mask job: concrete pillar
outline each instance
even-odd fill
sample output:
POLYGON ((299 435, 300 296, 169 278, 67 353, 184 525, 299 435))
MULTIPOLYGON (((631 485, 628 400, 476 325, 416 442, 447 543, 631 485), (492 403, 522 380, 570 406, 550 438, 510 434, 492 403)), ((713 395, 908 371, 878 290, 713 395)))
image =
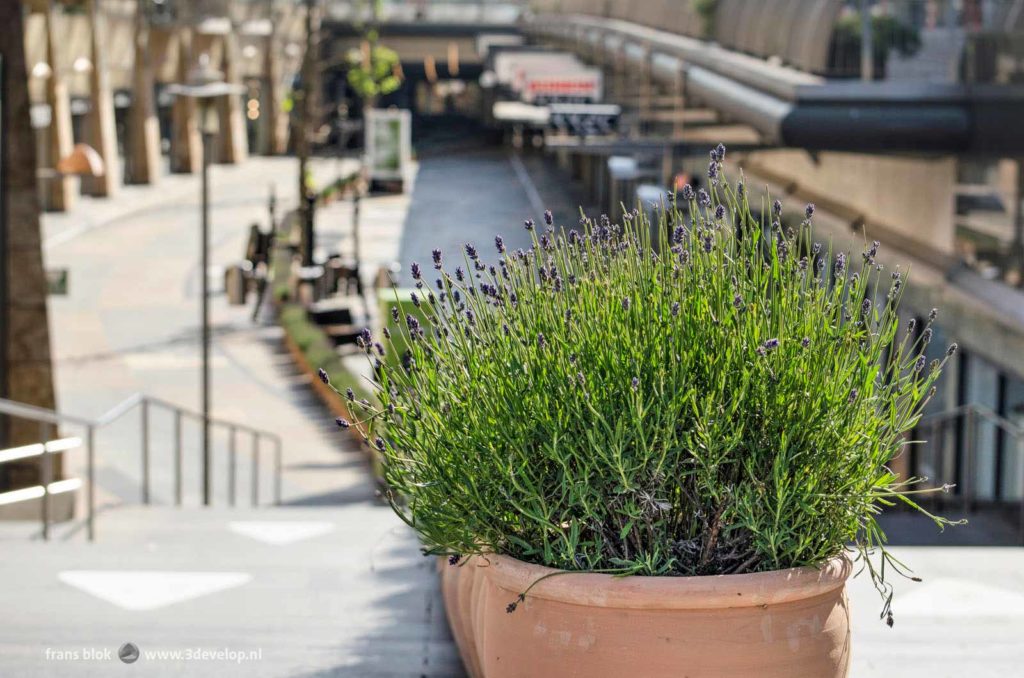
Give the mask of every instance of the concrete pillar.
MULTIPOLYGON (((202 159, 202 142, 198 124, 196 99, 190 97, 179 96, 175 98, 172 109, 172 129, 170 151, 170 168, 173 173, 194 173, 199 171, 202 159)), ((176 78, 179 83, 187 82, 189 73, 195 62, 192 49, 192 29, 183 26, 177 33, 177 61, 176 78)))
POLYGON ((72 122, 68 89, 60 72, 57 50, 61 37, 55 25, 55 10, 52 2, 47 2, 45 12, 46 58, 51 71, 46 83, 46 99, 51 115, 47 133, 47 152, 43 202, 46 209, 54 211, 64 211, 73 207, 77 186, 77 178, 56 174, 57 163, 64 157, 71 153, 73 146, 72 122))
POLYGON ((132 98, 132 102, 128 117, 126 182, 134 184, 151 184, 158 180, 160 173, 160 137, 159 124, 156 112, 152 56, 149 44, 150 30, 139 3, 136 11, 132 98))
MULTIPOLYGON (((241 96, 232 94, 220 98, 218 104, 220 115, 220 123, 219 138, 220 152, 216 157, 219 163, 234 164, 244 162, 248 155, 248 142, 245 118, 243 114, 241 96)), ((238 64, 238 50, 237 37, 232 31, 221 36, 221 68, 226 82, 233 85, 241 85, 241 79, 238 64)))
POLYGON ((105 21, 98 8, 98 0, 89 0, 88 6, 90 29, 90 58, 93 66, 90 75, 90 110, 84 122, 85 141, 97 151, 104 162, 105 172, 101 177, 82 177, 82 191, 92 196, 109 197, 115 193, 120 183, 121 169, 118 154, 114 105, 106 54, 105 43, 109 35, 105 21))
MULTIPOLYGON (((54 408, 54 394, 47 311, 46 284, 42 260, 35 140, 30 120, 30 107, 24 39, 23 6, 21 2, 0 2, 0 54, 3 58, 2 99, 2 158, 3 176, 0 185, 0 396, 48 408, 54 408)), ((0 444, 15 445, 37 442, 39 434, 38 424, 12 418, 0 422, 0 444)), ((0 486, 10 487, 11 476, 0 476, 0 486)), ((54 460, 56 477, 60 477, 59 456, 54 460)), ((4 474, 20 472, 7 463, 4 474)), ((34 472, 32 464, 21 471, 34 472)))
POLYGON ((279 51, 281 47, 276 39, 275 30, 267 37, 263 64, 265 87, 261 105, 261 124, 266 146, 261 151, 267 155, 280 155, 286 153, 287 135, 287 118, 282 114, 281 79, 281 64, 279 51))

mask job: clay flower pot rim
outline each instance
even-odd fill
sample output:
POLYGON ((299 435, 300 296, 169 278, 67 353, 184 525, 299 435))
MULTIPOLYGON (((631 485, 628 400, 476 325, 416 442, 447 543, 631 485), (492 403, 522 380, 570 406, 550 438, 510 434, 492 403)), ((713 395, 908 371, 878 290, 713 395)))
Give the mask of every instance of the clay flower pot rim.
MULTIPOLYGON (((829 560, 820 567, 804 567, 746 574, 679 577, 655 576, 638 576, 618 577, 608 574, 586 573, 568 573, 550 577, 536 584, 528 593, 528 598, 539 598, 584 606, 647 610, 716 609, 772 605, 824 595, 844 586, 852 571, 852 561, 843 553, 829 560)), ((479 568, 499 587, 517 594, 524 591, 540 578, 560 570, 523 562, 508 556, 492 554, 475 558, 463 566, 479 568)))

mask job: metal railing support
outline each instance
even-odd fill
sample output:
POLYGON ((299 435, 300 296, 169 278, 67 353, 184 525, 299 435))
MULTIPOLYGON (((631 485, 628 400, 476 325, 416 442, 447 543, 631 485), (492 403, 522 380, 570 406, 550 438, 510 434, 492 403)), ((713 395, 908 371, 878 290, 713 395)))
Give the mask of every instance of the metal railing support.
POLYGON ((965 412, 964 435, 964 449, 961 455, 961 474, 963 485, 961 496, 964 511, 970 513, 972 505, 971 496, 974 490, 973 473, 973 455, 976 448, 976 441, 977 429, 976 414, 974 410, 970 409, 965 412))
POLYGON ((252 506, 255 507, 259 505, 259 455, 260 451, 259 444, 259 435, 253 432, 252 441, 252 506))
POLYGON ((237 475, 237 432, 236 427, 232 426, 229 431, 229 466, 228 470, 229 490, 229 506, 234 507, 236 503, 237 475))
POLYGON ((47 452, 46 444, 49 439, 49 432, 50 424, 46 422, 40 422, 40 442, 43 446, 43 450, 40 461, 40 470, 42 491, 41 506, 42 536, 43 540, 49 540, 50 504, 49 486, 52 479, 52 456, 47 452))
POLYGON ((142 502, 145 506, 150 504, 150 455, 149 442, 150 438, 149 433, 149 404, 147 400, 142 400, 140 407, 140 418, 142 453, 142 479, 141 490, 142 502))
POLYGON ((95 433, 94 426, 88 425, 86 431, 87 477, 87 537, 90 542, 94 541, 95 537, 95 531, 94 527, 95 519, 95 433))
POLYGON ((183 484, 182 427, 182 414, 180 410, 175 411, 174 434, 174 461, 175 475, 174 473, 175 485, 174 489, 175 497, 175 502, 177 506, 182 506, 183 484))
POLYGON ((281 506, 281 477, 282 473, 281 464, 281 438, 273 438, 273 506, 281 506))

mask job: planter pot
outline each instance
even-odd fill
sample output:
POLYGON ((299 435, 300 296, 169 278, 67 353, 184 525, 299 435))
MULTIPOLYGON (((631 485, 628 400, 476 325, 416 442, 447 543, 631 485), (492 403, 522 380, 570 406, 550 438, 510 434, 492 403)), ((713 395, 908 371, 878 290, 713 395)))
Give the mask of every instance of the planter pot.
POLYGON ((553 570, 502 556, 480 556, 455 567, 441 564, 442 589, 452 630, 468 672, 475 678, 543 678, 570 675, 615 678, 845 678, 850 662, 849 610, 844 586, 852 567, 846 558, 833 559, 820 569, 801 568, 765 573, 703 577, 616 577, 598 574, 560 574, 538 583, 511 614, 505 608, 533 583, 553 570))

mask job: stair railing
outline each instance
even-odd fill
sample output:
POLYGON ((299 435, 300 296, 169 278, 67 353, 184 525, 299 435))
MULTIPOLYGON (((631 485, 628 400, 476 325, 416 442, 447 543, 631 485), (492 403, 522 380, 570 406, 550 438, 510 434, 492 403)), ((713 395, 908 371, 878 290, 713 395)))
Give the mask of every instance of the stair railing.
MULTIPOLYGON (((95 539, 95 478, 96 432, 138 409, 140 415, 141 443, 141 495, 143 504, 150 505, 150 413, 155 407, 170 412, 174 420, 174 496, 176 505, 182 505, 183 488, 182 424, 185 418, 203 422, 202 414, 152 396, 136 393, 119 403, 97 418, 91 419, 57 412, 50 409, 0 398, 0 414, 38 422, 40 426, 40 443, 13 448, 0 455, 0 464, 40 457, 41 494, 33 487, 31 495, 41 497, 40 517, 43 539, 49 539, 50 511, 50 498, 52 487, 52 455, 78 446, 83 441, 73 438, 51 440, 53 429, 62 424, 84 429, 86 461, 86 528, 88 541, 95 539)), ((275 506, 281 502, 282 442, 277 434, 239 423, 211 417, 210 426, 227 430, 229 434, 228 491, 230 505, 235 506, 237 485, 237 440, 239 432, 252 438, 252 455, 251 502, 254 507, 259 506, 260 454, 262 441, 267 441, 273 445, 273 492, 275 506)))

